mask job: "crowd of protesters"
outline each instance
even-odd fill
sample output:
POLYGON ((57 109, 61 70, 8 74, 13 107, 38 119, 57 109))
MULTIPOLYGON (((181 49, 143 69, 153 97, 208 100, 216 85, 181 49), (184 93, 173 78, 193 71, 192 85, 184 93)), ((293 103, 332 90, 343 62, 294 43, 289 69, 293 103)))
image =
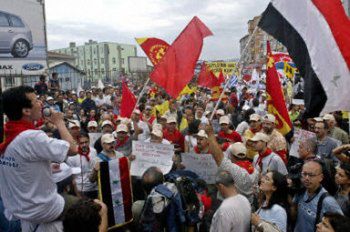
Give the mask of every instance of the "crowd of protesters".
MULTIPOLYGON (((291 154, 290 149, 295 137, 282 135, 277 129, 278 122, 275 116, 266 111, 266 93, 262 90, 252 90, 252 86, 243 82, 225 92, 225 96, 216 109, 210 91, 197 87, 195 92, 182 95, 177 99, 171 99, 165 92, 153 85, 147 87, 129 118, 120 116, 122 93, 120 85, 82 90, 61 91, 56 74, 46 82, 46 77, 42 76, 34 88, 22 86, 7 90, 3 93, 4 109, 8 123, 5 127, 5 135, 10 142, 1 147, 0 166, 0 231, 68 231, 107 231, 107 206, 98 199, 97 181, 100 162, 125 157, 132 163, 135 159, 132 149, 132 141, 141 141, 174 145, 173 167, 169 173, 164 173, 157 167, 151 167, 140 178, 132 177, 133 207, 133 222, 116 230, 123 231, 267 231, 295 232, 324 231, 350 231, 350 149, 347 119, 342 112, 331 112, 316 118, 303 118, 304 106, 300 101, 292 101, 288 104, 290 117, 294 127, 314 132, 315 136, 300 142, 297 154, 291 154), (208 184, 183 165, 181 159, 186 153, 211 154, 219 170, 214 184, 208 184), (92 144, 90 133, 102 133, 92 144), (154 199, 166 199, 160 207, 154 199), (43 114, 46 108, 49 113, 43 114)), ((129 82, 129 87, 137 96, 143 87, 129 82)))

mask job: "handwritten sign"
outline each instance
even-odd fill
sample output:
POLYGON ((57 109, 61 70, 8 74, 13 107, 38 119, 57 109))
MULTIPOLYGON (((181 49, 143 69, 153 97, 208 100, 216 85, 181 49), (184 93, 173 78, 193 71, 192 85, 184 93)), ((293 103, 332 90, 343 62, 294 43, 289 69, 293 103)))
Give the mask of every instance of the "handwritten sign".
POLYGON ((299 158, 299 154, 298 151, 300 142, 303 141, 310 139, 315 137, 315 133, 306 130, 300 129, 295 129, 294 134, 294 141, 291 146, 290 152, 290 156, 293 156, 299 158))
POLYGON ((134 161, 131 162, 131 175, 136 176, 142 176, 145 171, 150 167, 155 166, 159 168, 165 175, 170 171, 173 164, 172 158, 174 154, 174 146, 172 145, 164 144, 150 143, 137 141, 133 141, 132 148, 132 154, 136 157, 134 161))
POLYGON ((200 178, 204 180, 209 184, 215 184, 215 178, 218 171, 217 165, 216 164, 211 154, 206 154, 184 153, 182 153, 181 156, 182 160, 182 164, 184 165, 186 169, 192 171, 197 174, 200 178))
POLYGON ((102 133, 89 133, 90 143, 90 147, 94 147, 95 142, 102 136, 102 133))
POLYGON ((224 75, 230 75, 230 76, 235 72, 236 68, 237 62, 230 62, 219 61, 215 62, 207 62, 207 64, 209 67, 211 71, 213 71, 214 74, 217 75, 222 71, 224 75))

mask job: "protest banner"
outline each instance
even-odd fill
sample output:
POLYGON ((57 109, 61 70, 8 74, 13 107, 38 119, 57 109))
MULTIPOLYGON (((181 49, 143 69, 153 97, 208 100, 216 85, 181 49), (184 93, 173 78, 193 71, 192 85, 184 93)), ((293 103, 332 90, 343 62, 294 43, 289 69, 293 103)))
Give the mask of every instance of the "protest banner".
POLYGON ((132 200, 131 181, 129 169, 129 162, 127 158, 123 156, 123 158, 112 160, 108 162, 100 162, 100 169, 98 173, 98 181, 99 199, 104 202, 107 206, 108 210, 108 225, 109 229, 110 229, 122 226, 132 221, 132 200))
POLYGON ((102 133, 88 133, 90 141, 90 147, 94 147, 95 142, 102 136, 102 133))
POLYGON ((186 169, 192 171, 197 174, 200 178, 204 180, 209 184, 215 184, 215 178, 218 171, 217 165, 216 164, 211 154, 206 154, 184 153, 182 153, 181 156, 182 160, 182 164, 184 165, 186 169))
POLYGON ((140 176, 150 167, 155 166, 159 168, 165 175, 170 171, 173 164, 172 158, 174 154, 174 147, 173 145, 142 142, 138 141, 133 141, 132 148, 132 154, 136 157, 134 161, 131 162, 131 175, 136 176, 140 176))
POLYGON ((290 152, 290 156, 293 156, 299 158, 299 154, 298 151, 300 142, 315 137, 315 133, 306 130, 300 129, 295 129, 294 132, 294 141, 291 146, 290 152))
POLYGON ((210 71, 211 70, 217 77, 221 71, 222 71, 225 76, 227 75, 231 76, 234 74, 235 74, 237 62, 230 62, 218 61, 216 62, 206 62, 209 67, 210 71))

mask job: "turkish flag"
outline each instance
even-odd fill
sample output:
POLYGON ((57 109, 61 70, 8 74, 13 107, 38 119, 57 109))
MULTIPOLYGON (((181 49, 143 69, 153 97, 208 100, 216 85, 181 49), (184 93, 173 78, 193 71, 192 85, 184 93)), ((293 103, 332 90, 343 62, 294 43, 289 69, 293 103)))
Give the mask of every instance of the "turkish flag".
POLYGON ((173 98, 177 98, 184 87, 189 83, 193 76, 196 63, 201 52, 204 38, 213 34, 200 19, 195 16, 168 49, 164 56, 156 66, 150 76, 151 80, 160 86, 173 98))
POLYGON ((225 80, 222 70, 221 70, 219 74, 218 80, 219 84, 221 84, 225 82, 225 80))
POLYGON ((219 86, 218 80, 216 76, 214 74, 205 63, 206 62, 203 62, 201 68, 198 78, 197 83, 198 81, 198 85, 203 87, 212 88, 215 86, 219 86))
POLYGON ((122 84, 122 98, 120 108, 120 116, 130 118, 131 115, 133 110, 135 107, 137 100, 133 93, 130 91, 125 81, 123 81, 122 84))

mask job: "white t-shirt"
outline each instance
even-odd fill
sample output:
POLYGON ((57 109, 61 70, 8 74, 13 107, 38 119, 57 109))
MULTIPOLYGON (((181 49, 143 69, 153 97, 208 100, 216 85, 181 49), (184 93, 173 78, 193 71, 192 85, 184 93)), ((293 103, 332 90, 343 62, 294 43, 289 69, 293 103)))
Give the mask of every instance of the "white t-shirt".
POLYGON ((39 223, 51 222, 59 217, 63 211, 64 205, 64 199, 57 192, 56 184, 52 181, 51 162, 55 162, 60 163, 64 161, 67 155, 70 146, 67 141, 50 138, 42 131, 38 130, 26 130, 18 135, 9 145, 0 160, 0 191, 3 202, 6 209, 5 215, 9 218, 12 216, 22 220, 22 222, 39 223))
POLYGON ((251 212, 251 207, 249 201, 242 195, 238 194, 228 198, 224 200, 213 216, 212 223, 210 228, 210 232, 245 232, 249 231, 250 226, 251 212))
POLYGON ((103 96, 102 99, 99 97, 97 97, 92 100, 94 100, 97 107, 101 106, 106 103, 105 99, 103 96))
POLYGON ((138 135, 138 141, 144 141, 150 137, 150 131, 147 123, 145 122, 140 120, 137 125, 138 125, 139 128, 143 130, 143 132, 142 133, 138 135))
POLYGON ((74 156, 69 157, 66 162, 69 166, 81 168, 82 174, 81 173, 74 175, 76 183, 77 189, 80 191, 92 191, 97 190, 97 186, 96 183, 91 183, 89 178, 94 167, 92 165, 92 160, 96 158, 96 151, 94 148, 90 147, 90 151, 89 155, 90 161, 89 161, 84 157, 78 154, 74 156))

